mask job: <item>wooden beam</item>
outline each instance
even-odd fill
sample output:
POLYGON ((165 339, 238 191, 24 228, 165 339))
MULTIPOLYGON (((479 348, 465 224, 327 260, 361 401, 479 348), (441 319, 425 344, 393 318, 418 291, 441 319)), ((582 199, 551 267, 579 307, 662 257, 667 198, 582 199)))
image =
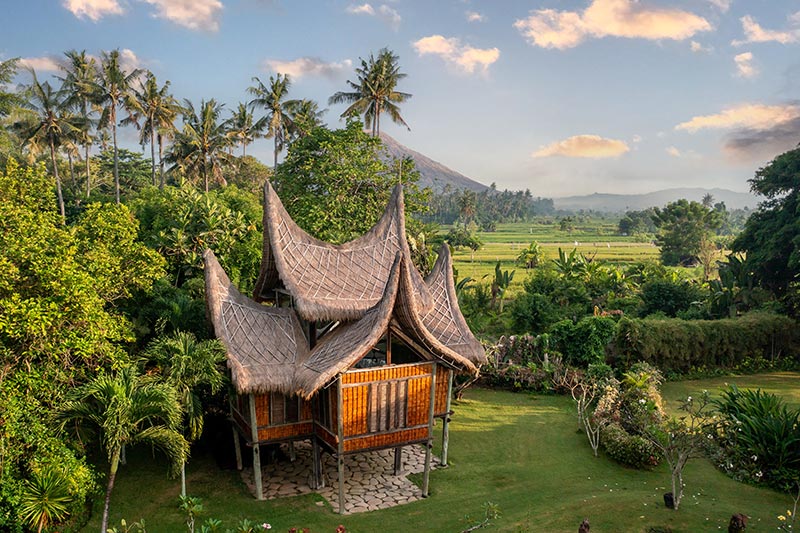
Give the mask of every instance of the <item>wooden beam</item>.
POLYGON ((241 471, 243 467, 240 438, 239 432, 237 428, 237 423, 234 417, 233 399, 231 394, 237 394, 231 389, 228 393, 229 413, 230 411, 231 426, 233 434, 234 446, 237 469, 241 471))
POLYGON ((394 475, 396 476, 401 474, 402 470, 402 453, 403 447, 399 446, 394 448, 394 475))
POLYGON ((441 466, 446 468, 448 460, 449 436, 449 427, 451 408, 452 394, 454 371, 448 368, 449 373, 446 406, 446 411, 443 420, 443 438, 442 445, 441 466))
POLYGON ((343 405, 342 374, 339 374, 337 381, 337 425, 338 441, 337 462, 338 478, 339 514, 344 514, 345 510, 344 489, 344 433, 343 422, 344 420, 343 405))
POLYGON ((432 447, 432 441, 435 406, 436 376, 436 363, 432 363, 431 381, 430 388, 430 400, 428 424, 428 439, 426 443, 426 447, 422 494, 423 497, 427 497, 429 490, 429 482, 432 447))
POLYGON ((256 493, 256 498, 259 500, 264 500, 261 470, 260 453, 260 448, 258 434, 258 427, 255 400, 254 394, 249 394, 251 437, 251 443, 253 451, 253 459, 254 481, 256 493))

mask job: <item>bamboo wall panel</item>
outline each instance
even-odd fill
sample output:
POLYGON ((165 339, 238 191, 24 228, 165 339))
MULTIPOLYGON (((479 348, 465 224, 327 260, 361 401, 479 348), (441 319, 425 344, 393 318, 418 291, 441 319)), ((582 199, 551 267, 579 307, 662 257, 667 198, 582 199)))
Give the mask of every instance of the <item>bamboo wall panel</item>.
POLYGON ((387 433, 384 433, 344 440, 344 452, 351 452, 370 449, 392 447, 409 443, 423 441, 428 438, 428 426, 387 433))
POLYGON ((255 394, 256 418, 258 426, 266 426, 270 424, 269 413, 270 404, 269 399, 269 393, 265 394, 255 394))
POLYGON ((437 365, 436 375, 435 408, 434 412, 436 416, 444 415, 447 409, 447 401, 449 377, 452 370, 441 365, 437 365))
POLYGON ((261 427, 258 432, 259 442, 263 442, 273 440, 279 440, 297 437, 302 437, 311 435, 313 431, 313 422, 304 422, 296 424, 289 424, 281 426, 271 427, 261 427))
POLYGON ((312 420, 313 416, 312 405, 311 401, 301 400, 300 416, 300 420, 305 421, 312 420))
POLYGON ((342 389, 343 399, 343 411, 345 416, 344 423, 344 435, 347 436, 363 434, 367 432, 367 415, 369 390, 369 386, 363 386, 350 387, 342 389))
POLYGON ((430 375, 433 370, 433 363, 429 363, 398 365, 394 365, 365 370, 351 370, 342 375, 342 381, 343 385, 347 385, 406 378, 414 376, 419 376, 430 375))
POLYGON ((408 380, 408 391, 407 426, 414 426, 427 424, 429 415, 430 405, 430 398, 431 376, 408 380))

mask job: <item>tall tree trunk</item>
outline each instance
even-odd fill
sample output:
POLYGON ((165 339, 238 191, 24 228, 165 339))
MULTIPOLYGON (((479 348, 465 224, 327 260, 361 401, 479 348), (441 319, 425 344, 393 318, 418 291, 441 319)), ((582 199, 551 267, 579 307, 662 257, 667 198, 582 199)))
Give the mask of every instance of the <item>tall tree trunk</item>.
POLYGON ((117 135, 115 104, 111 104, 113 105, 111 113, 112 132, 114 156, 113 158, 114 166, 113 168, 115 189, 115 200, 117 204, 120 204, 120 185, 119 181, 118 158, 117 135))
POLYGON ((73 156, 71 151, 68 151, 67 155, 68 159, 68 163, 71 183, 73 189, 76 185, 73 156))
POLYGON ((187 493, 186 488, 186 484, 185 465, 185 461, 183 461, 181 465, 181 496, 185 498, 187 493))
POLYGON ((151 130, 150 134, 151 154, 152 176, 152 183, 154 187, 157 186, 156 170, 155 149, 155 132, 153 124, 151 120, 151 130))
POLYGON ((159 154, 160 178, 159 188, 163 189, 165 185, 165 173, 164 169, 163 146, 163 137, 159 132, 158 136, 159 154))
POLYGON ((110 501, 116 475, 118 468, 120 451, 118 447, 112 455, 108 481, 105 498, 104 508, 102 517, 101 528, 101 533, 106 533, 108 529, 108 525, 110 501))
POLYGON ((59 208, 62 219, 62 223, 66 223, 65 214, 65 209, 60 177, 59 177, 56 158, 55 146, 52 137, 49 143, 54 176, 56 181, 57 191, 57 196, 59 208))
POLYGON ((276 130, 274 138, 274 163, 273 170, 276 170, 277 166, 278 156, 278 134, 276 130))
POLYGON ((242 158, 246 157, 246 149, 247 143, 245 142, 242 143, 243 151, 242 158))
POLYGON ((202 166, 202 174, 204 182, 205 193, 208 194, 209 190, 209 184, 206 165, 205 156, 204 159, 202 166))
POLYGON ((86 171, 86 195, 87 199, 90 195, 91 189, 91 183, 90 160, 90 149, 91 143, 84 144, 86 171))

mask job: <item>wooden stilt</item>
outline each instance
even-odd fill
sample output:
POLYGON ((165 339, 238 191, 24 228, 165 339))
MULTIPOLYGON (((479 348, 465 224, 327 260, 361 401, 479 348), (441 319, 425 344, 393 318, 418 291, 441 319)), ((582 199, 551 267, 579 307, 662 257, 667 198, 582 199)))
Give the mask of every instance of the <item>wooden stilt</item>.
POLYGON ((233 438, 234 442, 234 447, 236 462, 237 470, 243 470, 243 465, 241 449, 240 436, 238 431, 236 427, 232 425, 233 438))
POLYGON ((296 456, 295 445, 294 441, 290 441, 289 444, 289 449, 290 461, 293 462, 296 460, 296 456))
POLYGON ((264 500, 263 489, 260 456, 260 447, 259 443, 255 399, 253 394, 250 394, 249 397, 251 436, 251 443, 253 451, 253 462, 254 480, 256 495, 257 500, 264 500))
POLYGON ((321 448, 315 434, 312 438, 312 448, 313 452, 312 457, 313 479, 313 489, 318 490, 324 487, 324 478, 322 470, 321 455, 321 448))
POLYGON ((448 371, 448 385, 446 405, 446 412, 443 421, 443 438, 442 443, 441 466, 446 467, 448 463, 449 433, 449 425, 451 413, 452 388, 453 386, 453 376, 454 372, 450 369, 448 371))
POLYGON ((399 446, 394 449, 394 475, 396 476, 401 474, 402 470, 402 453, 403 447, 399 446))
POLYGON ((338 448, 337 458, 338 480, 339 506, 339 514, 344 514, 345 510, 344 487, 344 437, 343 418, 344 420, 343 405, 342 376, 340 374, 337 380, 337 418, 338 448))
POLYGON ((430 396, 430 403, 428 425, 428 439, 426 443, 426 449, 424 470, 422 492, 422 497, 427 497, 429 492, 429 482, 431 459, 433 439, 433 427, 435 408, 436 367, 436 363, 433 363, 433 367, 431 375, 430 396))

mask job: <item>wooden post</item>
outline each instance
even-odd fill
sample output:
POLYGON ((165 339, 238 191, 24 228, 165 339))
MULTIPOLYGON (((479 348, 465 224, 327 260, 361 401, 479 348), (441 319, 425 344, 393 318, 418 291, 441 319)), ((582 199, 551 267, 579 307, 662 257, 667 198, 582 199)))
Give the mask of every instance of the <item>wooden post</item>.
POLYGON ((241 446, 239 433, 236 426, 236 421, 234 417, 233 408, 233 401, 231 397, 232 391, 229 391, 229 406, 232 428, 234 443, 234 447, 237 469, 241 471, 243 467, 241 451, 241 446))
POLYGON ((316 435, 312 435, 312 453, 313 489, 318 490, 324 487, 324 480, 321 461, 321 448, 318 441, 318 437, 316 435))
POLYGON ((251 436, 251 443, 253 451, 253 459, 254 481, 257 500, 264 500, 263 490, 260 456, 260 448, 258 434, 258 429, 256 409, 254 394, 250 394, 249 397, 251 436))
POLYGON ((423 498, 428 496, 431 457, 432 451, 432 444, 433 426, 435 410, 436 367, 436 362, 432 363, 432 366, 430 392, 430 401, 428 425, 428 438, 426 443, 426 447, 422 494, 423 498))
POLYGON ((295 444, 293 440, 289 442, 289 449, 290 461, 293 462, 296 460, 296 453, 294 444, 295 444))
POLYGON ((345 510, 344 489, 344 435, 343 420, 344 416, 343 409, 343 400, 342 375, 340 374, 337 381, 337 429, 338 437, 337 460, 338 480, 339 514, 344 514, 345 510))
POLYGON ((446 467, 448 463, 449 431, 449 426, 451 409, 453 378, 454 373, 452 369, 448 369, 449 374, 445 415, 443 421, 443 436, 442 445, 441 466, 446 467))
POLYGON ((394 454, 394 476, 400 475, 402 471, 402 453, 403 447, 399 446, 395 447, 394 454))

